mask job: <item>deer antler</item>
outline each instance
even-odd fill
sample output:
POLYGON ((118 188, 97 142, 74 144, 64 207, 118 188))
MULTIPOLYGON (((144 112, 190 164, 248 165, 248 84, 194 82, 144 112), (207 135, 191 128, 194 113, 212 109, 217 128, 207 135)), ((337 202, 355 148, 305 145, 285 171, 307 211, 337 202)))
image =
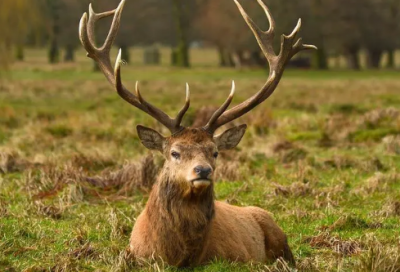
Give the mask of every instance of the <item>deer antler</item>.
POLYGON ((273 48, 273 41, 275 34, 275 22, 269 10, 262 0, 257 0, 259 4, 265 12, 270 24, 270 27, 268 31, 262 31, 248 15, 238 1, 234 0, 238 7, 241 14, 253 33, 270 66, 270 72, 267 81, 260 91, 245 101, 238 105, 227 111, 226 110, 232 100, 233 93, 232 91, 225 103, 217 110, 204 128, 207 131, 212 134, 216 131, 216 129, 227 123, 240 117, 251 110, 264 101, 274 92, 283 74, 285 66, 290 59, 300 51, 310 49, 317 49, 316 46, 303 44, 300 37, 296 42, 295 40, 301 26, 301 19, 299 19, 296 26, 290 35, 282 35, 280 53, 276 55, 273 48))
POLYGON ((92 5, 89 5, 89 16, 85 12, 81 19, 79 27, 79 36, 82 44, 87 52, 87 56, 93 59, 98 64, 100 69, 108 80, 116 89, 119 95, 126 101, 132 105, 150 115, 170 130, 172 134, 176 133, 183 129, 181 122, 183 117, 190 105, 190 93, 188 83, 186 86, 186 99, 185 104, 174 120, 161 110, 144 100, 139 91, 138 87, 138 83, 136 83, 136 90, 135 94, 128 91, 123 85, 121 81, 121 50, 119 51, 114 70, 111 64, 110 55, 110 51, 114 42, 119 29, 122 11, 126 0, 122 0, 117 8, 114 10, 101 13, 95 13, 93 10, 92 5), (104 43, 100 48, 95 46, 95 23, 100 19, 114 15, 110 30, 104 43))

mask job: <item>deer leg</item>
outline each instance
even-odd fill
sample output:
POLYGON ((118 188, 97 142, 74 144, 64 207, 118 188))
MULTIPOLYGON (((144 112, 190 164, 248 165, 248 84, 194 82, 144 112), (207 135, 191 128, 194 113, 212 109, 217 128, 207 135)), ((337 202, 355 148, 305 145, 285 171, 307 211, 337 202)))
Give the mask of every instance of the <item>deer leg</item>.
POLYGON ((260 226, 264 234, 264 240, 267 260, 272 262, 279 258, 283 258, 289 265, 295 267, 295 260, 291 250, 287 241, 287 237, 280 227, 276 224, 272 217, 264 210, 259 208, 251 207, 251 212, 253 216, 260 226))

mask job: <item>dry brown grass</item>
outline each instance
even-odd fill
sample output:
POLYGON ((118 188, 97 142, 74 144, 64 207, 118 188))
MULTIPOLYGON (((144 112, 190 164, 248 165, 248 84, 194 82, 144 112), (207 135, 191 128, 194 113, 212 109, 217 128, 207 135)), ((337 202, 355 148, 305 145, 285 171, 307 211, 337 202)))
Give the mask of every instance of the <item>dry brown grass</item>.
POLYGON ((62 208, 51 205, 45 205, 43 202, 39 201, 34 201, 34 205, 37 210, 37 213, 54 219, 61 219, 63 213, 64 207, 62 208))
POLYGON ((375 239, 371 239, 373 240, 367 246, 366 253, 361 256, 360 260, 354 270, 358 272, 368 271, 375 272, 400 272, 400 246, 399 242, 390 246, 385 246, 375 239))
POLYGON ((5 202, 7 201, 5 201, 0 198, 0 217, 6 217, 8 214, 8 204, 5 202))
POLYGON ((0 150, 0 173, 4 173, 2 174, 14 172, 19 172, 23 171, 31 166, 31 164, 27 161, 21 158, 19 154, 16 152, 1 152, 0 150))
POLYGON ((216 169, 215 178, 216 181, 240 181, 244 180, 246 176, 246 172, 243 166, 240 162, 227 159, 221 158, 216 169))
POLYGON ((304 196, 308 195, 312 193, 312 188, 311 190, 310 184, 306 184, 301 182, 297 182, 293 183, 289 186, 284 186, 274 183, 275 189, 275 194, 277 195, 281 195, 285 197, 297 197, 304 196))
POLYGON ((140 189, 148 192, 152 187, 156 180, 156 177, 160 169, 160 164, 163 162, 156 162, 153 155, 151 154, 136 162, 124 164, 121 170, 109 172, 107 171, 99 176, 86 178, 87 181, 94 186, 102 189, 103 190, 116 190, 115 194, 127 196, 132 194, 135 190, 140 189))
POLYGON ((359 124, 362 125, 369 127, 375 127, 379 125, 382 121, 387 121, 392 122, 399 123, 398 117, 400 116, 400 110, 397 109, 393 107, 388 107, 390 108, 376 109, 375 109, 364 114, 359 120, 359 124))
POLYGON ((398 135, 389 135, 391 136, 387 136, 381 140, 386 150, 391 153, 396 155, 400 155, 400 136, 398 135))
POLYGON ((323 232, 306 240, 308 241, 311 246, 311 247, 322 248, 327 248, 332 250, 336 253, 343 255, 349 255, 358 254, 362 251, 361 250, 360 244, 356 241, 350 240, 343 240, 326 232, 323 232))
POLYGON ((218 108, 218 106, 203 106, 196 111, 194 120, 193 121, 191 125, 191 127, 195 127, 196 128, 205 126, 207 124, 211 117, 218 108))
POLYGON ((373 176, 369 177, 362 185, 354 190, 354 193, 368 195, 375 192, 382 192, 387 191, 390 185, 394 183, 398 183, 400 180, 400 174, 396 172, 394 173, 386 173, 376 172, 373 176))
POLYGON ((68 186, 69 192, 67 195, 68 201, 69 202, 81 201, 83 193, 80 186, 84 182, 85 176, 82 170, 70 166, 58 167, 49 165, 37 170, 31 170, 26 173, 25 180, 26 189, 31 197, 36 200, 55 197, 68 186))

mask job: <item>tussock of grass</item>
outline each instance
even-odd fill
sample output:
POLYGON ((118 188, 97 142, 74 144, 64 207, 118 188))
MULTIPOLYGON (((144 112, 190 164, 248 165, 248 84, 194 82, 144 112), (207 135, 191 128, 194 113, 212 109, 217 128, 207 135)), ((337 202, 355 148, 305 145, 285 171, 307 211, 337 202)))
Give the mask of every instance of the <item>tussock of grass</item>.
POLYGON ((63 210, 61 208, 50 205, 46 205, 39 201, 35 201, 34 204, 37 209, 37 212, 42 215, 45 216, 55 219, 61 219, 63 210))
POLYGON ((110 156, 99 152, 91 153, 85 153, 87 154, 80 153, 76 153, 72 154, 71 158, 68 158, 68 160, 71 164, 73 167, 85 169, 83 170, 88 171, 97 171, 102 170, 109 167, 115 166, 115 161, 110 156))
POLYGON ((134 163, 125 164, 120 170, 113 172, 104 172, 101 176, 93 177, 88 177, 86 180, 95 187, 101 188, 101 190, 106 191, 112 190, 113 194, 128 196, 133 194, 138 189, 140 189, 148 192, 154 183, 162 162, 156 162, 153 155, 149 155, 134 163))
POLYGON ((216 180, 231 181, 239 181, 244 179, 245 177, 244 173, 245 171, 239 162, 235 162, 230 160, 221 160, 217 169, 216 168, 216 172, 215 176, 216 180))
POLYGON ((323 232, 315 236, 308 239, 307 240, 310 244, 311 247, 322 248, 327 248, 331 249, 335 252, 342 255, 351 255, 360 253, 361 249, 361 248, 358 242, 350 240, 343 240, 335 236, 331 236, 328 232, 323 232))
POLYGON ((368 243, 367 251, 361 256, 360 260, 354 270, 358 272, 364 271, 379 272, 395 272, 400 271, 400 256, 399 243, 395 244, 392 246, 383 246, 380 242, 370 238, 368 239, 373 240, 368 243))
POLYGON ((15 152, 1 152, 0 150, 0 173, 4 173, 3 174, 7 173, 16 172, 20 172, 24 170, 30 166, 29 162, 19 157, 21 156, 15 152))
POLYGON ((274 184, 275 188, 275 194, 277 195, 281 195, 285 197, 293 196, 295 197, 304 196, 310 194, 312 191, 309 184, 307 184, 299 182, 294 182, 296 183, 293 183, 289 186, 282 186, 278 184, 274 184))
POLYGON ((385 174, 380 172, 376 172, 373 176, 369 177, 361 187, 356 189, 355 191, 356 193, 360 193, 369 194, 375 192, 383 192, 389 190, 391 185, 395 183, 399 183, 400 181, 400 174, 396 173, 389 173, 385 174))
POLYGON ((84 182, 85 177, 81 169, 74 168, 70 166, 58 167, 50 166, 46 166, 43 168, 27 172, 25 179, 26 179, 26 188, 30 196, 34 199, 42 199, 55 197, 62 191, 68 190, 69 191, 66 196, 69 201, 80 201, 82 198, 82 188, 79 186, 84 182))
POLYGON ((272 129, 276 128, 277 124, 275 120, 274 119, 272 111, 268 109, 262 108, 258 109, 256 109, 243 117, 243 118, 240 119, 240 123, 244 123, 248 125, 249 129, 248 128, 248 133, 251 133, 257 136, 263 137, 264 136, 269 134, 271 129, 272 129))
POLYGON ((400 155, 400 135, 391 135, 382 139, 382 142, 384 146, 387 151, 393 154, 400 155))
POLYGON ((196 111, 196 112, 193 120, 188 120, 189 123, 190 121, 190 126, 195 127, 201 127, 206 125, 214 113, 219 107, 217 106, 204 106, 200 108, 196 111))
POLYGON ((400 111, 397 109, 393 107, 388 107, 390 108, 376 109, 375 109, 364 114, 359 123, 369 128, 375 128, 385 124, 386 123, 392 123, 392 122, 397 120, 397 119, 400 115, 400 111))

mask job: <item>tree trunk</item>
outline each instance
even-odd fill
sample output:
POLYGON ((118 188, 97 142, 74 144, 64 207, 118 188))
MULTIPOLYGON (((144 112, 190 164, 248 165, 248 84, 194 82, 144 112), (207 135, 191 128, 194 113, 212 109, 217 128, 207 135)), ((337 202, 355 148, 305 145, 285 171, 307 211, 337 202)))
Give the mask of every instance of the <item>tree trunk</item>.
POLYGON ((188 67, 190 66, 189 59, 189 48, 186 36, 185 29, 185 24, 183 18, 183 14, 181 5, 180 0, 172 0, 173 2, 174 20, 175 18, 177 37, 176 60, 176 61, 175 65, 181 67, 188 67))
POLYGON ((60 28, 61 30, 60 23, 61 1, 51 0, 48 1, 50 11, 51 13, 52 24, 53 24, 50 37, 51 37, 50 46, 48 54, 49 63, 55 64, 54 63, 59 63, 59 56, 60 54, 59 49, 58 38, 60 34, 60 28))
POLYGON ((121 50, 121 58, 124 62, 128 63, 130 62, 130 58, 129 47, 125 45, 119 45, 119 47, 121 50))
POLYGON ((9 51, 6 45, 1 43, 0 44, 0 77, 1 75, 2 70, 8 70, 10 62, 9 53, 9 51))
POLYGON ((218 46, 219 62, 221 67, 234 67, 235 65, 233 61, 231 53, 226 49, 221 46, 218 46))
MULTIPOLYGON (((160 57, 160 52, 157 46, 149 46, 144 49, 143 62, 146 65, 160 65, 161 59, 160 61, 161 55, 160 57)), ((175 61, 171 60, 171 64, 172 63, 175 61)))
POLYGON ((390 69, 394 69, 395 67, 395 54, 394 49, 393 51, 392 49, 388 51, 388 57, 387 68, 390 69))
POLYGON ((237 50, 232 54, 232 58, 235 68, 241 70, 243 68, 244 62, 244 52, 241 50, 237 50))
POLYGON ((74 62, 75 58, 75 50, 74 46, 70 45, 67 45, 65 48, 64 62, 74 62))
POLYGON ((60 62, 59 61, 59 49, 58 44, 55 38, 51 42, 48 54, 49 62, 50 63, 52 64, 60 62))
POLYGON ((360 70, 361 66, 358 52, 359 54, 359 49, 355 47, 351 48, 347 48, 345 56, 346 56, 346 59, 348 68, 355 70, 360 70))
POLYGON ((311 8, 312 14, 310 20, 313 20, 315 27, 314 31, 318 48, 312 56, 311 68, 322 70, 328 69, 328 65, 327 56, 324 44, 325 36, 324 32, 322 29, 322 22, 324 21, 323 14, 323 7, 322 0, 313 0, 311 8))
POLYGON ((383 51, 379 49, 368 49, 367 52, 367 64, 368 68, 373 69, 379 69, 380 63, 382 57, 383 51))
POLYGON ((235 65, 233 58, 233 56, 232 52, 228 51, 225 52, 225 57, 228 64, 228 67, 234 67, 235 65))
POLYGON ((259 50, 255 51, 253 51, 251 52, 251 56, 252 62, 258 66, 262 67, 266 67, 267 63, 266 59, 263 56, 262 58, 259 50))
POLYGON ((312 67, 315 69, 324 70, 328 69, 328 64, 327 55, 324 47, 322 46, 318 46, 318 50, 313 54, 313 58, 312 67))
POLYGON ((225 56, 225 51, 223 47, 222 46, 218 46, 219 63, 219 66, 222 67, 226 67, 228 66, 225 56))
POLYGON ((24 47, 21 45, 17 45, 16 50, 15 54, 16 52, 15 58, 16 56, 16 60, 20 61, 24 61, 24 47))

